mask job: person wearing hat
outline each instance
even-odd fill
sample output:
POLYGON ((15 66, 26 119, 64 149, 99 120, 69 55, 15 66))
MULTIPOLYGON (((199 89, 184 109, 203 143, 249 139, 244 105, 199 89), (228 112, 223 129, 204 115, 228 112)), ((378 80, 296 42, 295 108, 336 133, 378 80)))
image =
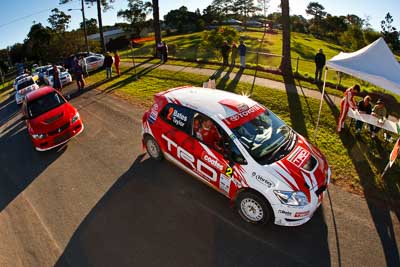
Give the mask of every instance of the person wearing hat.
POLYGON ((324 67, 326 62, 326 58, 324 54, 322 49, 319 49, 319 51, 315 56, 315 63, 316 67, 315 76, 315 83, 321 83, 322 74, 323 70, 323 66, 324 67))
POLYGON ((344 96, 341 101, 340 104, 340 113, 337 128, 337 132, 341 132, 341 129, 344 128, 344 124, 349 108, 352 108, 353 110, 357 109, 356 103, 355 102, 353 98, 355 94, 360 92, 360 86, 357 84, 349 88, 344 92, 344 96))
MULTIPOLYGON (((384 121, 387 115, 387 111, 383 101, 384 100, 380 99, 375 103, 377 104, 373 107, 371 115, 372 115, 378 119, 378 124, 384 124, 384 121)), ((374 138, 381 128, 374 125, 371 125, 370 127, 371 133, 371 137, 374 138)))

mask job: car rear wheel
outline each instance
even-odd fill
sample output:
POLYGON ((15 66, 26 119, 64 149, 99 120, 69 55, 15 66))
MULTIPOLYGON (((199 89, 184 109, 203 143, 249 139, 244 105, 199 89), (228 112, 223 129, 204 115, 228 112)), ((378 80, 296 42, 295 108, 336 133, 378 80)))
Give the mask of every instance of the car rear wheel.
POLYGON ((271 219, 273 215, 272 209, 267 201, 261 196, 255 193, 248 191, 240 193, 236 200, 236 207, 239 214, 244 220, 250 223, 255 224, 267 224, 271 219))
POLYGON ((161 160, 163 157, 161 150, 158 144, 154 138, 150 136, 147 136, 145 139, 145 144, 147 152, 151 158, 157 160, 161 160))

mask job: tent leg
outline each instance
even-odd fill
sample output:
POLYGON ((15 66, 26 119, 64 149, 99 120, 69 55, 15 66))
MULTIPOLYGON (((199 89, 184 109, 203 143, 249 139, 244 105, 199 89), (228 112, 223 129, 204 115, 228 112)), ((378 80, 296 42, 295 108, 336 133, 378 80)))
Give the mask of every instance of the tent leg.
POLYGON ((317 122, 314 133, 314 143, 316 142, 316 138, 318 130, 320 120, 321 110, 322 112, 322 107, 324 96, 326 83, 327 71, 329 71, 325 67, 323 89, 321 95, 320 105, 319 110, 317 122))

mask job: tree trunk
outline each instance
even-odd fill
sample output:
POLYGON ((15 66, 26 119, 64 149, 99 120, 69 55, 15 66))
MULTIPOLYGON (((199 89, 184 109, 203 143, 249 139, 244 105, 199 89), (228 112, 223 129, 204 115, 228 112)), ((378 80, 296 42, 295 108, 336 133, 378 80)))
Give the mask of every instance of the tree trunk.
POLYGON ((284 77, 285 81, 293 81, 294 84, 292 69, 291 60, 290 34, 290 27, 289 4, 289 0, 281 0, 282 16, 282 23, 283 29, 282 33, 283 37, 282 50, 282 58, 280 68, 284 77))
POLYGON ((100 0, 97 0, 97 4, 98 20, 99 25, 100 41, 101 48, 103 53, 107 52, 106 51, 106 47, 105 46, 103 30, 102 19, 101 3, 100 0))
POLYGON ((153 24, 155 36, 155 47, 157 47, 157 44, 161 42, 161 32, 160 28, 159 11, 159 1, 157 0, 152 0, 153 14, 153 24))

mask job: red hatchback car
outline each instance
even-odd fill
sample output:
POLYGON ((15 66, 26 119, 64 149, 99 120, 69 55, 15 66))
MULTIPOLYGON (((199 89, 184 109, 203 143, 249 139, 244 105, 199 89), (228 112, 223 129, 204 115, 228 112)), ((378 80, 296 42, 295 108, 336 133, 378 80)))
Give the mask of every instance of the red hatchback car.
POLYGON ((82 132, 84 127, 77 109, 72 106, 57 90, 47 86, 28 93, 25 98, 22 107, 23 118, 25 120, 30 137, 36 150, 41 151, 49 150, 67 142, 72 138, 82 132))

